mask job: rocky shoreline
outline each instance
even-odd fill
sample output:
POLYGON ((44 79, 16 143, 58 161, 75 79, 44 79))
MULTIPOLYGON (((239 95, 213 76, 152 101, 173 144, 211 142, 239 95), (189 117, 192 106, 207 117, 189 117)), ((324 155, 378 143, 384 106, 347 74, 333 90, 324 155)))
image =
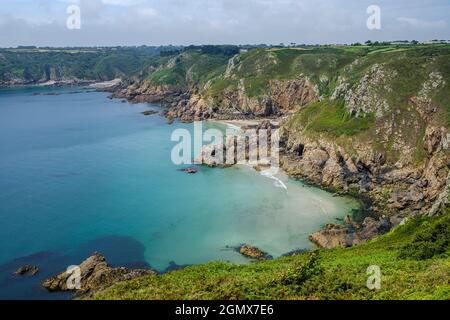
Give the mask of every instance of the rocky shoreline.
POLYGON ((90 85, 99 82, 94 80, 76 79, 58 79, 56 80, 34 81, 24 81, 26 80, 20 81, 0 81, 0 88, 17 88, 30 86, 41 87, 63 87, 67 86, 90 85))
MULTIPOLYGON (((69 267, 67 270, 44 280, 40 285, 49 292, 72 292, 75 299, 80 299, 87 298, 118 283, 145 276, 156 276, 160 274, 151 268, 145 269, 132 269, 121 267, 111 267, 104 256, 100 252, 95 252, 78 265, 69 267)), ((243 244, 232 249, 243 256, 253 261, 262 261, 272 259, 270 255, 256 247, 251 246, 247 244, 243 244)), ((24 276, 28 274, 34 276, 40 271, 39 267, 31 265, 24 265, 16 270, 14 276, 24 276)), ((188 266, 178 266, 172 261, 165 272, 171 272, 188 266)))
POLYGON ((96 252, 78 265, 79 273, 72 271, 64 271, 57 275, 45 280, 41 285, 50 292, 56 292, 71 291, 75 293, 75 297, 85 297, 109 287, 119 282, 130 280, 140 277, 150 275, 155 275, 158 273, 151 269, 130 269, 122 267, 114 268, 109 266, 105 258, 102 254, 96 252))
MULTIPOLYGON (((403 220, 404 215, 395 213, 391 220, 386 221, 386 217, 381 213, 386 211, 393 212, 387 205, 373 194, 365 192, 340 184, 334 175, 339 175, 337 161, 333 159, 333 164, 324 178, 322 175, 323 167, 330 157, 320 146, 315 146, 311 156, 305 161, 305 165, 301 167, 305 149, 299 150, 299 146, 292 146, 289 140, 289 133, 284 126, 290 113, 281 113, 267 117, 262 114, 220 113, 206 105, 204 100, 197 95, 190 92, 173 91, 165 87, 154 88, 150 86, 139 87, 126 85, 118 88, 112 94, 113 98, 125 99, 132 103, 139 103, 143 102, 158 103, 163 107, 162 115, 172 124, 174 118, 186 123, 197 121, 209 120, 240 127, 241 129, 267 127, 266 123, 270 123, 269 128, 281 128, 280 155, 280 166, 282 170, 292 177, 303 181, 308 184, 331 192, 349 196, 359 199, 364 199, 365 204, 371 202, 362 209, 366 213, 368 221, 361 223, 358 231, 343 225, 332 225, 341 232, 330 232, 331 224, 327 226, 310 236, 310 240, 320 247, 329 248, 340 246, 347 246, 363 242, 388 231, 403 220)), ((213 155, 214 149, 206 147, 202 150, 203 164, 210 166, 216 166, 213 155)), ((347 162, 355 174, 360 171, 355 164, 351 163, 351 158, 347 155, 347 162)), ((308 94, 303 103, 314 100, 314 95, 308 94)))
POLYGON ((122 83, 122 79, 115 79, 108 81, 103 81, 86 79, 68 78, 64 78, 60 79, 45 80, 33 81, 28 81, 21 79, 10 81, 0 81, 0 88, 16 88, 32 86, 33 87, 59 87, 82 86, 88 85, 91 87, 99 91, 112 92, 122 83))
MULTIPOLYGON (((450 194, 450 176, 444 172, 449 160, 442 156, 445 141, 444 132, 437 128, 428 128, 424 138, 424 144, 428 158, 427 164, 423 168, 411 167, 399 162, 394 165, 386 163, 384 155, 373 150, 369 146, 357 145, 359 155, 357 159, 339 145, 325 139, 311 139, 301 133, 291 130, 288 123, 290 115, 289 108, 260 112, 237 110, 224 112, 212 106, 211 102, 194 92, 186 91, 175 91, 166 87, 154 87, 148 84, 134 84, 117 88, 112 97, 126 99, 131 102, 143 102, 160 103, 164 109, 162 113, 170 123, 175 119, 185 122, 207 120, 220 121, 241 127, 247 122, 273 121, 280 125, 280 167, 290 176, 304 181, 309 184, 339 193, 359 198, 370 199, 371 205, 367 208, 376 219, 369 220, 361 224, 358 232, 343 226, 331 228, 329 224, 324 230, 319 231, 321 237, 330 237, 329 243, 338 243, 341 247, 359 243, 386 232, 392 227, 399 224, 408 217, 423 214, 434 215, 449 201, 446 195, 450 194), (343 234, 341 241, 334 241, 336 234, 343 234)), ((300 82, 292 96, 284 96, 286 104, 288 100, 296 100, 301 95, 303 105, 318 98, 307 80, 300 82)), ((310 239, 321 247, 336 247, 319 240, 319 234, 315 233, 310 239)))
MULTIPOLYGON (((149 84, 115 80, 93 86, 100 91, 112 92, 110 98, 124 99, 132 103, 159 103, 163 108, 161 115, 167 118, 169 124, 176 119, 186 123, 204 120, 216 121, 243 128, 254 127, 268 121, 276 128, 280 128, 280 167, 290 176, 331 192, 349 196, 371 202, 364 209, 371 218, 375 216, 376 224, 383 225, 378 233, 360 230, 358 234, 344 225, 340 227, 350 240, 340 242, 345 243, 351 242, 355 244, 369 239, 376 235, 386 232, 385 223, 386 215, 391 227, 396 226, 409 216, 426 213, 432 215, 449 200, 444 194, 450 194, 450 177, 439 175, 446 163, 433 156, 441 151, 444 139, 442 134, 438 135, 436 130, 428 132, 425 144, 430 161, 427 168, 392 167, 385 163, 384 156, 367 148, 361 150, 365 157, 356 159, 338 145, 323 139, 318 141, 292 131, 288 126, 290 110, 281 108, 264 113, 239 111, 227 112, 212 108, 211 104, 194 91, 175 90, 168 87, 156 87, 149 84)), ((317 98, 307 80, 300 83, 295 89, 301 92, 293 94, 305 104, 317 98)), ((330 224, 320 231, 323 236, 329 235, 331 241, 330 224)), ((363 230, 367 224, 372 231, 379 228, 373 228, 374 222, 360 225, 363 230)), ((289 100, 294 98, 284 95, 285 100, 282 105, 290 105, 289 100)), ((315 241, 317 234, 310 239, 320 246, 323 241, 315 241)), ((146 111, 143 115, 153 115, 155 111, 146 111)))

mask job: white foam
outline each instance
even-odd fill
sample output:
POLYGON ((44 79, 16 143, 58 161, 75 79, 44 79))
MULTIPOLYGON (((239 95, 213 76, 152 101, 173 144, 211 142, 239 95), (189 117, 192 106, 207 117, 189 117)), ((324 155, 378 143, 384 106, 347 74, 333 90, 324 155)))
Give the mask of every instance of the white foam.
POLYGON ((227 127, 232 130, 240 131, 242 129, 238 126, 230 123, 227 123, 227 127))
POLYGON ((276 178, 275 174, 278 173, 278 168, 271 168, 261 171, 261 175, 271 179, 275 180, 274 185, 275 187, 282 188, 286 190, 288 189, 286 185, 277 177, 276 178))

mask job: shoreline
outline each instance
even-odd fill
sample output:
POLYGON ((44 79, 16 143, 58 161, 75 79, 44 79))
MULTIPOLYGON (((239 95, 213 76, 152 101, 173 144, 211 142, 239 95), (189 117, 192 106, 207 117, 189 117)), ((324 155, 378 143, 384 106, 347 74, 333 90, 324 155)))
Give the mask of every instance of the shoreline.
POLYGON ((107 92, 122 83, 122 79, 116 77, 116 79, 105 81, 98 80, 80 79, 56 80, 50 80, 43 82, 37 82, 15 83, 11 83, 7 84, 3 83, 0 83, 0 89, 17 88, 22 88, 26 87, 35 88, 50 88, 54 87, 61 88, 65 87, 82 86, 86 85, 91 87, 99 91, 103 91, 107 92))
MULTIPOLYGON (((387 231, 383 229, 385 220, 383 215, 373 209, 375 201, 370 195, 366 195, 350 190, 328 187, 312 182, 306 177, 298 177, 291 173, 284 167, 282 160, 278 168, 282 173, 286 174, 289 178, 302 183, 306 186, 319 189, 329 193, 334 196, 350 198, 359 204, 358 208, 354 209, 347 213, 343 218, 336 221, 325 222, 323 226, 309 237, 309 241, 320 248, 329 249, 336 247, 335 245, 328 247, 325 245, 325 241, 316 240, 324 238, 331 241, 335 240, 342 244, 338 246, 353 246, 362 242, 365 242, 378 235, 381 235, 387 231), (334 228, 333 232, 338 229, 337 236, 334 232, 328 233, 330 227, 334 228), (350 242, 350 245, 345 244, 350 242)), ((236 120, 221 120, 209 119, 205 121, 213 122, 236 127, 241 130, 248 128, 254 128, 263 121, 268 121, 276 127, 280 126, 280 120, 275 120, 268 118, 260 118, 262 119, 236 120)), ((284 153, 280 153, 280 160, 290 155, 284 153)), ((276 176, 272 176, 273 179, 277 180, 276 176)), ((389 230, 393 227, 390 223, 389 230)), ((251 167, 256 171, 255 167, 251 167)))
POLYGON ((269 118, 263 118, 259 119, 252 119, 244 120, 242 119, 230 120, 210 119, 206 119, 205 121, 218 123, 227 125, 237 127, 242 130, 244 130, 249 127, 253 128, 257 126, 260 122, 265 121, 269 121, 274 125, 277 127, 280 125, 280 121, 269 118))

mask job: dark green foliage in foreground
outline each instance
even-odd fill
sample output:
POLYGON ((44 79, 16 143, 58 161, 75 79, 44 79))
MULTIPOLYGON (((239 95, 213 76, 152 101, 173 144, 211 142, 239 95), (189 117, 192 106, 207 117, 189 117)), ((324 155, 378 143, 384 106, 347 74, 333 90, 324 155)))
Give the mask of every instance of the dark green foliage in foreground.
POLYGON ((285 270, 285 272, 281 273, 274 283, 284 285, 296 285, 300 286, 313 277, 313 276, 320 275, 323 271, 319 263, 319 251, 313 251, 306 254, 305 260, 298 261, 294 261, 290 267, 285 270))
POLYGON ((244 265, 216 262, 195 266, 158 276, 149 276, 121 283, 95 295, 93 299, 450 299, 450 264, 448 242, 448 233, 450 217, 449 209, 441 217, 431 218, 416 218, 395 229, 388 234, 377 238, 365 244, 345 249, 319 250, 273 260, 244 265), (374 264, 381 268, 381 290, 369 290, 366 285, 368 277, 367 268, 374 264), (424 260, 419 243, 424 241, 433 248, 442 248, 427 254, 428 259, 424 260), (405 250, 411 253, 405 260, 403 256, 408 254, 405 250))
POLYGON ((440 220, 434 221, 430 223, 425 223, 422 230, 418 232, 416 236, 412 242, 405 245, 399 251, 399 258, 421 260, 430 259, 438 255, 444 254, 450 252, 450 215, 448 215, 440 220))

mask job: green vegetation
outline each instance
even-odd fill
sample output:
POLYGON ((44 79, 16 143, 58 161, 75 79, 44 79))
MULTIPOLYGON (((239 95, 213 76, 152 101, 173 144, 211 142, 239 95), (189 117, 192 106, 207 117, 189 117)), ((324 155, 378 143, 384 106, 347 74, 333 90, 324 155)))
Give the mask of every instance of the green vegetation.
POLYGON ((14 49, 0 49, 0 81, 8 81, 15 78, 21 79, 25 82, 32 83, 39 81, 45 81, 51 78, 76 78, 86 80, 110 80, 120 76, 128 76, 139 72, 153 59, 158 56, 161 51, 166 50, 164 47, 123 47, 101 48, 43 48, 25 47, 14 49))
POLYGON ((204 53, 205 49, 192 49, 184 52, 171 58, 165 62, 165 66, 150 74, 147 78, 155 85, 167 85, 174 86, 181 89, 186 89, 191 86, 196 86, 204 84, 209 80, 224 72, 228 61, 232 57, 226 54, 222 54, 221 51, 213 53, 215 54, 204 53))
POLYGON ((358 55, 341 49, 329 48, 312 48, 308 49, 292 48, 275 48, 271 49, 254 49, 240 55, 234 59, 234 67, 225 83, 223 78, 214 79, 212 85, 212 91, 217 93, 218 89, 231 88, 235 88, 238 86, 240 79, 245 79, 245 83, 246 94, 250 97, 255 97, 265 92, 267 89, 271 80, 286 80, 298 78, 301 75, 307 75, 314 83, 321 84, 320 78, 326 77, 328 79, 332 80, 337 78, 338 70, 358 57, 358 55))
POLYGON ((332 103, 327 100, 312 103, 301 110, 290 120, 289 127, 304 127, 307 131, 327 133, 334 136, 349 135, 353 135, 366 130, 374 123, 374 116, 370 114, 363 116, 353 117, 345 108, 343 102, 336 102, 332 103))
POLYGON ((450 210, 448 209, 441 217, 412 219, 402 226, 365 244, 345 249, 319 250, 273 260, 245 265, 215 262, 191 267, 158 276, 149 276, 121 283, 93 296, 93 299, 450 299, 450 263, 449 254, 450 210), (369 290, 366 285, 368 277, 367 268, 372 265, 381 267, 381 290, 369 290))
POLYGON ((429 223, 427 222, 423 224, 421 229, 414 238, 412 242, 407 244, 400 249, 399 253, 399 257, 405 259, 411 259, 422 260, 429 259, 441 255, 445 257, 448 253, 450 246, 450 215, 448 215, 439 220, 429 223))

